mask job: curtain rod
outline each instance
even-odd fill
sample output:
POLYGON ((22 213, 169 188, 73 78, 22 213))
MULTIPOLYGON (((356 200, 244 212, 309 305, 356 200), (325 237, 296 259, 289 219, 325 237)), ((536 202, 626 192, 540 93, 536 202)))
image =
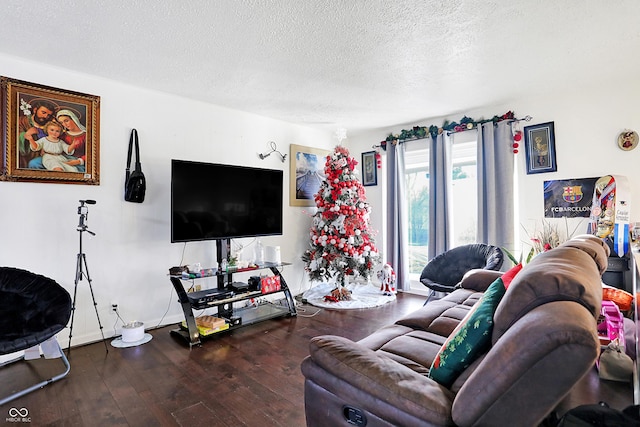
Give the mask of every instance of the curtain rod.
POLYGON ((407 130, 403 129, 399 134, 389 134, 385 140, 381 141, 379 145, 372 145, 373 149, 382 148, 384 151, 389 143, 394 145, 408 141, 430 138, 434 138, 445 131, 449 134, 475 129, 479 125, 490 122, 496 123, 507 120, 514 121, 531 121, 533 117, 528 115, 522 118, 517 118, 511 110, 501 116, 494 116, 493 118, 484 120, 483 119, 477 120, 464 116, 459 122, 449 122, 446 120, 440 128, 434 125, 428 127, 424 126, 415 126, 411 129, 407 130))

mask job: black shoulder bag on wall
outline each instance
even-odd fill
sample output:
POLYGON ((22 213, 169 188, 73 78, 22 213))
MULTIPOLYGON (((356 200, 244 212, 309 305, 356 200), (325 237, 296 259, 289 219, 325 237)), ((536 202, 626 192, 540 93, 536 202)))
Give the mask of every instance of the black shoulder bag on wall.
POLYGON ((144 201, 146 190, 146 181, 141 166, 139 150, 138 134, 136 129, 132 129, 129 143, 125 182, 125 200, 130 202, 141 203, 144 201), (135 152, 136 158, 134 171, 130 172, 133 143, 135 142, 135 152))

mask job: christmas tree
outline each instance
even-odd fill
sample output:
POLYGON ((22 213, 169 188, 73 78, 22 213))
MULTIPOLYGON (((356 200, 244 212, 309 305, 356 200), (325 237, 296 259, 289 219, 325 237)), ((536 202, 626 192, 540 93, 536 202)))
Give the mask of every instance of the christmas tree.
POLYGON ((366 201, 364 187, 356 176, 357 171, 355 167, 358 162, 351 156, 345 147, 338 145, 332 154, 328 155, 325 166, 326 180, 322 182, 319 190, 314 199, 318 210, 313 216, 312 226, 310 230, 310 248, 306 250, 302 258, 306 265, 305 268, 312 281, 333 280, 336 284, 336 290, 331 295, 337 299, 348 299, 350 294, 345 287, 346 276, 362 277, 368 279, 379 260, 379 256, 369 229, 370 206, 366 201))

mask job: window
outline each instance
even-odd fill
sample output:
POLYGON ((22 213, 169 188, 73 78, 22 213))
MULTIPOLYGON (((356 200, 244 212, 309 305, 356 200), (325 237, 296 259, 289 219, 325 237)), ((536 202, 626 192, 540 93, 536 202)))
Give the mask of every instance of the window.
POLYGON ((421 272, 429 258, 428 254, 429 218, 429 149, 426 141, 413 141, 405 143, 405 184, 407 200, 408 222, 408 256, 410 280, 417 281, 421 272))
MULTIPOLYGON (((408 255, 410 278, 417 290, 425 288, 418 281, 422 269, 433 255, 428 253, 429 225, 429 149, 426 140, 405 142, 405 171, 408 218, 408 238, 409 242, 408 255)), ((477 144, 475 131, 457 133, 452 136, 451 155, 451 182, 449 199, 450 247, 476 242, 477 218, 477 144)))
POLYGON ((452 146, 452 170, 451 193, 449 200, 449 211, 452 227, 449 245, 453 247, 476 242, 477 220, 477 151, 476 131, 455 134, 452 146), (469 141, 469 137, 474 138, 469 141))

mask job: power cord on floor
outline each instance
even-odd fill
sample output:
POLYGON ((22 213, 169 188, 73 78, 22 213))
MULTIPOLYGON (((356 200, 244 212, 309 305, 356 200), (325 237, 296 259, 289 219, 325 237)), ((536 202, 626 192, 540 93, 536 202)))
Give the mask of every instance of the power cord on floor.
POLYGON ((115 321, 113 326, 114 332, 113 337, 115 337, 117 336, 117 332, 116 328, 118 321, 121 321, 123 325, 125 324, 124 320, 121 317, 118 310, 117 306, 111 309, 115 312, 117 317, 115 321))
POLYGON ((314 317, 324 310, 322 308, 318 308, 315 313, 309 315, 303 314, 300 313, 305 313, 307 310, 304 308, 297 308, 298 316, 308 318, 314 317))
POLYGON ((321 308, 317 308, 317 309, 314 313, 309 315, 303 314, 300 313, 304 313, 307 311, 306 307, 310 305, 309 304, 306 299, 302 297, 302 294, 297 296, 294 299, 296 307, 297 312, 300 317, 310 318, 315 316, 324 310, 321 308))
MULTIPOLYGON (((297 295, 299 296, 294 297, 294 304, 296 308, 296 311, 300 317, 313 317, 320 313, 324 309, 320 308, 317 311, 311 315, 301 314, 307 311, 306 307, 308 303, 303 299, 301 299, 301 295, 297 295)), ((288 308, 288 303, 286 298, 284 298, 274 301, 265 301, 266 303, 282 308, 288 308)))

